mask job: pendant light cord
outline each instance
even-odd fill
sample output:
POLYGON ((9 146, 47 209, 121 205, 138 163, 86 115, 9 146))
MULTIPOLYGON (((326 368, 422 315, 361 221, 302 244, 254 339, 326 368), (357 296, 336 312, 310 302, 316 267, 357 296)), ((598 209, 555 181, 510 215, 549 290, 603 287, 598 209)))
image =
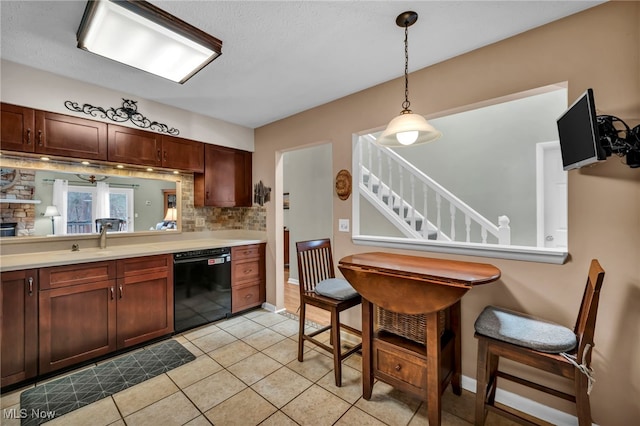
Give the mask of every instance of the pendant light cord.
POLYGON ((402 113, 410 112, 409 107, 410 107, 410 103, 408 99, 408 26, 409 25, 405 24, 405 38, 404 42, 405 46, 405 68, 404 72, 405 82, 405 99, 402 105, 403 109, 402 113))

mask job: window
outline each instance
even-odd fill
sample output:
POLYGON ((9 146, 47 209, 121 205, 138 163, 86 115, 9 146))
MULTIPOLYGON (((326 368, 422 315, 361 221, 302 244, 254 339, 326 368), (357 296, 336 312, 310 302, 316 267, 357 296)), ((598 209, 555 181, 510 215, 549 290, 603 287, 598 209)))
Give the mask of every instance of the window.
POLYGON ((379 147, 374 141, 382 131, 364 132, 354 137, 354 165, 353 239, 355 243, 411 249, 558 263, 563 263, 567 255, 567 218, 566 172, 556 167, 560 154, 557 144, 556 118, 567 108, 567 89, 555 85, 468 107, 428 120, 444 134, 442 138, 430 144, 392 149, 379 147))
POLYGON ((67 234, 77 234, 97 232, 95 221, 99 218, 116 218, 124 221, 122 228, 112 232, 133 232, 133 189, 121 188, 111 188, 107 185, 98 185, 94 187, 74 186, 69 184, 67 196, 67 234), (101 203, 100 199, 107 202, 101 203))

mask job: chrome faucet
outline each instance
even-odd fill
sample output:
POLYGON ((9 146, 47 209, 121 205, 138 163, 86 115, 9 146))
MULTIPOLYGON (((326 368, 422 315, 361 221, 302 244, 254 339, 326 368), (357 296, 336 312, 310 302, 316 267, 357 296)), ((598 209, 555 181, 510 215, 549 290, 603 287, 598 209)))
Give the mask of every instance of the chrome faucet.
POLYGON ((107 245, 107 239, 106 237, 107 233, 107 229, 112 227, 112 223, 103 223, 100 233, 99 242, 100 249, 105 249, 107 245))

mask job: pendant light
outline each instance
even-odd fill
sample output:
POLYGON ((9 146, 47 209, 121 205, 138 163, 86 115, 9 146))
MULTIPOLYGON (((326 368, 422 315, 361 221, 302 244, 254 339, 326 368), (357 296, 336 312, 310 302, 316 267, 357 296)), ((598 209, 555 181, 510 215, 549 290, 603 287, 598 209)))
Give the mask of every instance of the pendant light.
POLYGON ((399 15, 396 19, 396 24, 405 29, 405 68, 404 72, 405 84, 405 98, 400 115, 391 120, 387 127, 377 140, 378 144, 390 147, 398 147, 421 144, 431 142, 436 140, 442 136, 441 132, 437 130, 427 122, 425 118, 417 114, 413 114, 409 108, 410 104, 408 97, 408 27, 414 24, 417 20, 418 16, 416 12, 408 11, 399 15))

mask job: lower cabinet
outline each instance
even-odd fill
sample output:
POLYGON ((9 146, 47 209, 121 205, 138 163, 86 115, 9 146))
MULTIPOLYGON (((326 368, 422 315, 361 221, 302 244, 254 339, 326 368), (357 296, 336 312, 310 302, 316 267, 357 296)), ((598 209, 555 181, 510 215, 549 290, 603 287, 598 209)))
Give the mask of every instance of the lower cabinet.
POLYGON ((152 256, 117 260, 117 282, 118 286, 117 315, 117 339, 118 349, 127 347, 174 332, 173 265, 173 259, 171 255, 152 256))
POLYGON ((137 258, 45 268, 40 268, 39 317, 39 373, 43 374, 81 362, 173 332, 173 277, 170 254, 137 258))
POLYGON ((236 313, 254 307, 259 306, 266 301, 265 262, 265 251, 266 243, 232 247, 231 255, 232 263, 232 313, 236 313))
POLYGON ((37 372, 38 339, 37 318, 37 303, 38 299, 37 288, 37 270, 23 270, 2 273, 0 277, 0 297, 2 314, 0 316, 0 372, 1 376, 0 385, 4 387, 36 376, 37 372))

